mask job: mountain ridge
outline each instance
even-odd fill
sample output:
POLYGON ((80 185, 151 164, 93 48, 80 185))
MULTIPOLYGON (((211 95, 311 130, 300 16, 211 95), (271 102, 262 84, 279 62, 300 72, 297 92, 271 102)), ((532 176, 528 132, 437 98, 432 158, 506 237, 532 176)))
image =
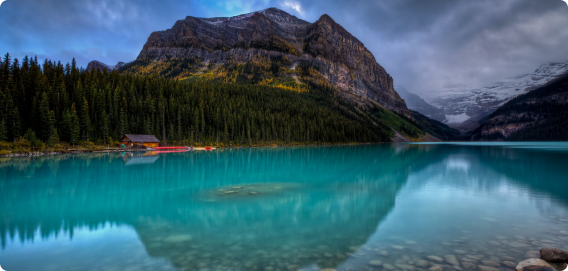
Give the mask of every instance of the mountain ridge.
POLYGON ((118 70, 124 66, 126 64, 123 62, 119 62, 115 65, 114 66, 108 65, 99 61, 95 60, 94 60, 90 62, 89 62, 86 69, 90 71, 94 70, 92 69, 97 69, 101 71, 107 70, 109 72, 116 70, 118 70))
POLYGON ((540 65, 534 72, 520 75, 499 81, 487 86, 479 88, 472 88, 465 86, 449 86, 448 88, 439 90, 437 96, 427 98, 427 101, 436 106, 443 107, 447 118, 463 116, 464 121, 460 123, 452 123, 451 126, 462 131, 471 131, 481 124, 481 121, 509 101, 520 95, 530 92, 545 85, 549 82, 562 76, 568 72, 568 61, 562 62, 552 62, 540 65))
POLYGON ((568 73, 565 74, 552 80, 539 88, 522 95, 517 96, 506 103, 485 119, 483 123, 472 132, 471 140, 500 140, 523 141, 531 141, 568 140, 568 106, 568 73))
POLYGON ((414 93, 409 92, 407 89, 402 86, 396 86, 395 88, 401 97, 406 103, 408 108, 414 111, 416 111, 425 116, 432 119, 443 123, 446 119, 443 108, 439 108, 430 104, 418 95, 414 93))
MULTIPOLYGON (((314 23, 307 22, 276 8, 270 8, 263 10, 232 17, 200 18, 188 16, 182 20, 178 20, 172 28, 152 33, 133 65, 128 65, 124 70, 136 73, 142 73, 149 70, 154 71, 157 65, 162 69, 177 69, 172 77, 180 79, 198 76, 205 70, 217 74, 225 72, 232 73, 239 69, 238 65, 252 62, 269 64, 285 59, 285 64, 275 68, 270 76, 262 76, 255 83, 264 79, 285 78, 292 78, 299 84, 310 82, 332 86, 337 90, 337 94, 354 103, 361 104, 377 103, 400 114, 411 116, 406 104, 394 89, 392 78, 362 43, 325 13, 314 23), (189 59, 193 63, 186 63, 189 59), (220 71, 214 70, 221 67, 220 71)), ((255 77, 251 72, 250 77, 255 77)))

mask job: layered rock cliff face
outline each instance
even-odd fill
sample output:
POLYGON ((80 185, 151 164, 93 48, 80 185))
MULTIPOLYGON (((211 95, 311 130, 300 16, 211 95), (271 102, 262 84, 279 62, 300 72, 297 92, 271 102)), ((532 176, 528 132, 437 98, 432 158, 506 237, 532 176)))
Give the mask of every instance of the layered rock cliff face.
POLYGON ((312 68, 329 83, 339 90, 339 95, 357 103, 375 102, 401 114, 411 116, 405 103, 393 88, 393 79, 376 61, 371 52, 357 39, 326 14, 314 23, 307 22, 276 8, 264 10, 229 18, 200 18, 190 17, 176 22, 171 29, 152 33, 136 60, 146 63, 166 61, 173 59, 187 59, 194 58, 208 65, 219 65, 229 62, 245 62, 254 60, 261 56, 268 60, 286 57, 291 63, 288 68, 294 70, 298 66, 312 68))

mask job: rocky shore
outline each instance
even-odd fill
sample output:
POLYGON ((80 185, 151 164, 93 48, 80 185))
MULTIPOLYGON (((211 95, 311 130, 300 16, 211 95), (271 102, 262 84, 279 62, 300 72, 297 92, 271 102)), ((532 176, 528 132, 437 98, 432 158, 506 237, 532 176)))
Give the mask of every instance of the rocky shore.
MULTIPOLYGON (((517 264, 511 261, 505 261, 499 262, 498 258, 486 260, 482 260, 474 255, 466 255, 460 260, 454 255, 448 255, 441 257, 432 255, 420 260, 403 263, 390 264, 377 260, 371 260, 368 264, 367 270, 384 270, 393 271, 398 270, 407 271, 428 270, 426 271, 469 270, 494 271, 510 270, 514 267, 516 271, 566 271, 568 266, 568 253, 559 249, 553 248, 543 248, 539 251, 533 251, 526 255, 538 256, 534 253, 540 254, 540 258, 530 258, 522 261, 517 264)), ((337 271, 336 269, 330 268, 325 268, 320 271, 337 271)), ((378 253, 384 256, 388 256, 388 252, 384 251, 378 253)), ((273 269, 264 269, 268 271, 273 269)))
POLYGON ((515 271, 563 271, 567 269, 568 265, 568 253, 559 249, 555 248, 542 248, 540 251, 540 258, 533 258, 527 259, 521 262, 516 266, 515 271))
POLYGON ((63 154, 63 152, 26 152, 24 153, 12 153, 5 155, 0 155, 0 157, 7 157, 5 158, 14 157, 26 157, 41 156, 50 155, 63 154))
MULTIPOLYGON (((477 240, 464 237, 443 242, 441 249, 432 246, 409 240, 394 242, 382 242, 375 245, 351 246, 343 250, 333 242, 312 247, 294 247, 282 243, 282 247, 274 248, 248 247, 250 243, 239 241, 232 244, 227 238, 227 246, 231 246, 226 257, 221 260, 215 256, 223 252, 219 251, 219 247, 202 240, 198 241, 194 238, 191 242, 181 237, 180 233, 158 236, 144 244, 151 250, 170 259, 174 266, 182 270, 245 270, 268 271, 356 271, 360 270, 369 271, 464 271, 468 270, 487 271, 566 271, 568 257, 566 253, 559 249, 547 247, 535 251, 537 244, 556 244, 565 249, 564 245, 568 238, 568 232, 562 230, 553 232, 559 238, 556 240, 540 239, 518 235, 510 236, 497 235, 495 240, 488 241, 480 240, 479 246, 475 244, 477 240), (275 249, 279 252, 270 252, 275 249)), ((258 196, 262 194, 249 194, 269 188, 252 186, 242 186, 238 187, 229 187, 213 191, 207 196, 230 199, 258 196)), ((568 220, 562 219, 558 223, 564 224, 568 220)), ((273 188, 285 188, 279 186, 273 188)))

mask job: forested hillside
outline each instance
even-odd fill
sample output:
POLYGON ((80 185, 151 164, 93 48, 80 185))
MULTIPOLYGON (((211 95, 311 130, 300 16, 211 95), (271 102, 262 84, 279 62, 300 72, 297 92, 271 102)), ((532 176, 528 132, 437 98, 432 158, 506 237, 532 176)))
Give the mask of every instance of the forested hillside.
POLYGON ((252 84, 267 85, 300 89, 308 81, 324 82, 333 87, 337 95, 350 102, 359 104, 376 103, 394 112, 410 117, 410 113, 405 103, 394 89, 394 80, 377 61, 365 45, 325 13, 316 21, 312 23, 305 21, 277 8, 269 8, 232 17, 200 18, 188 16, 184 19, 176 21, 172 28, 151 33, 136 60, 119 69, 140 74, 159 74, 169 78, 186 79, 190 81, 213 80, 234 83, 247 82, 252 84))
POLYGON ((414 119, 423 130, 428 133, 441 140, 445 141, 449 141, 462 139, 461 134, 458 130, 454 129, 443 123, 433 119, 427 117, 416 111, 411 110, 412 115, 414 119))
POLYGON ((377 105, 365 108, 357 107, 339 98, 324 86, 312 87, 308 91, 300 92, 269 86, 224 83, 218 82, 182 82, 157 76, 125 74, 95 70, 89 71, 77 68, 74 61, 65 65, 46 60, 41 66, 36 59, 25 58, 21 63, 16 59, 12 61, 8 53, 0 63, 0 141, 14 141, 22 137, 32 143, 54 145, 61 141, 78 144, 90 142, 105 144, 116 142, 124 133, 154 134, 161 140, 171 144, 176 143, 203 145, 230 145, 305 144, 367 142, 389 142, 394 133, 391 126, 410 138, 416 138, 425 133, 415 122, 377 105))

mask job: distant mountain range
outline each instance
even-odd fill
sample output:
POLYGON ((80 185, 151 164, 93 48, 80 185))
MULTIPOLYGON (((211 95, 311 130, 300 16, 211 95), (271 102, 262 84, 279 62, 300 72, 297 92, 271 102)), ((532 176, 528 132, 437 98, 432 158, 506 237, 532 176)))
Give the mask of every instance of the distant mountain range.
MULTIPOLYGON (((512 78, 503 80, 492 85, 480 88, 471 88, 464 86, 451 86, 431 92, 436 96, 426 98, 428 102, 433 105, 444 109, 447 121, 450 126, 465 131, 471 130, 477 127, 482 119, 488 116, 508 101, 519 95, 525 94, 542 86, 549 82, 562 76, 568 72, 568 61, 563 62, 551 63, 542 65, 532 73, 522 75, 512 78)), ((424 114, 429 115, 419 109, 414 109, 424 114)))
POLYGON ((446 116, 443 108, 439 108, 430 104, 416 94, 410 93, 407 89, 402 86, 396 86, 396 91, 398 92, 402 99, 404 99, 408 108, 418 112, 429 118, 433 119, 440 122, 446 122, 446 116))
POLYGON ((471 139, 474 140, 498 140, 521 141, 564 141, 568 140, 568 74, 565 74, 536 89, 512 99, 483 120, 481 126, 474 130, 471 139))

